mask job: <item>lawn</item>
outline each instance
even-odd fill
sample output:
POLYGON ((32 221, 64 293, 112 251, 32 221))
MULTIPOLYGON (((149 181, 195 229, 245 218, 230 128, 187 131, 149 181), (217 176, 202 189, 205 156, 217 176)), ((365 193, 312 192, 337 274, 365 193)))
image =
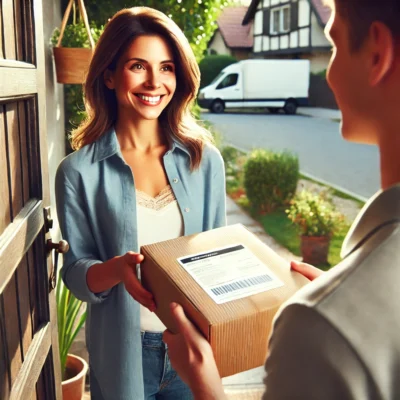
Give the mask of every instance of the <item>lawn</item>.
MULTIPOLYGON (((301 256, 300 243, 300 236, 296 228, 288 218, 284 209, 267 214, 261 215, 259 213, 252 211, 243 186, 244 172, 243 167, 247 158, 246 154, 230 146, 226 146, 222 150, 226 168, 226 189, 229 196, 239 205, 244 209, 257 221, 261 223, 266 233, 272 237, 281 245, 297 256, 301 256)), ((328 265, 321 265, 317 266, 325 271, 341 261, 340 254, 342 244, 350 225, 344 224, 336 233, 331 240, 328 258, 328 265)), ((360 201, 340 192, 331 190, 333 196, 354 200, 359 206, 363 205, 360 201)), ((316 185, 326 189, 331 189, 319 182, 313 181, 316 185)), ((302 179, 312 180, 304 176, 300 175, 302 179)))
MULTIPOLYGON (((236 202, 249 213, 256 220, 261 223, 266 233, 272 237, 280 244, 294 254, 301 257, 300 244, 300 237, 295 226, 291 222, 288 218, 284 210, 277 211, 264 215, 260 215, 251 211, 246 197, 242 195, 239 199, 235 199, 236 202)), ((328 258, 329 265, 318 265, 319 269, 327 270, 341 261, 340 254, 341 246, 349 228, 347 224, 341 228, 332 238, 331 240, 328 258)))

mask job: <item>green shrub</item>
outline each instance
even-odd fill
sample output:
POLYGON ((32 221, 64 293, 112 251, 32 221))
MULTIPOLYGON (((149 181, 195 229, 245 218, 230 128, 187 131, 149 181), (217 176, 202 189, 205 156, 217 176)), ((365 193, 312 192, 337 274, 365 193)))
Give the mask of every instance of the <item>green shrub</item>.
POLYGON ((228 164, 232 164, 236 163, 238 157, 242 154, 239 150, 234 147, 230 146, 224 146, 221 150, 221 154, 223 158, 226 165, 228 164))
POLYGON ((295 193, 299 178, 299 166, 298 157, 289 152, 276 153, 269 151, 258 149, 253 151, 247 160, 244 166, 244 184, 247 196, 252 208, 256 211, 264 213, 270 212, 289 203, 295 193))
POLYGON ((340 229, 344 221, 343 215, 337 211, 330 198, 327 192, 315 193, 305 190, 304 190, 291 200, 290 207, 286 212, 289 218, 298 228, 301 235, 310 236, 327 236, 331 237, 334 233, 340 229))
POLYGON ((226 189, 228 194, 231 194, 239 190, 243 191, 243 167, 246 160, 246 155, 239 150, 231 146, 224 146, 221 150, 221 154, 224 160, 225 167, 226 183, 226 189))
POLYGON ((213 80, 223 69, 229 65, 237 62, 236 58, 228 55, 207 55, 200 61, 199 66, 201 74, 201 80, 200 87, 204 87, 210 84, 213 80))
POLYGON ((311 74, 311 75, 316 76, 318 76, 322 78, 326 79, 327 69, 326 69, 319 71, 315 73, 316 72, 312 73, 311 74))
POLYGON ((213 128, 212 126, 211 128, 207 128, 211 133, 213 137, 214 141, 214 145, 219 149, 221 149, 223 141, 223 137, 221 133, 213 128))
POLYGON ((201 109, 199 105, 195 102, 192 107, 191 111, 192 115, 197 119, 195 120, 200 120, 201 109))

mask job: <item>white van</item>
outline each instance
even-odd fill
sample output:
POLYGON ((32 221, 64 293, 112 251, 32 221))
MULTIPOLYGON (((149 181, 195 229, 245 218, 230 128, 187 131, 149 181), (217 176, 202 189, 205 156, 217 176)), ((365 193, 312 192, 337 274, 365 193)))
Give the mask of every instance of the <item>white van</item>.
POLYGON ((211 111, 217 113, 223 112, 225 108, 244 108, 267 107, 273 114, 282 108, 288 114, 295 114, 298 106, 308 106, 308 97, 310 77, 310 60, 245 60, 225 67, 210 85, 201 89, 198 98, 199 107, 207 108, 211 111))

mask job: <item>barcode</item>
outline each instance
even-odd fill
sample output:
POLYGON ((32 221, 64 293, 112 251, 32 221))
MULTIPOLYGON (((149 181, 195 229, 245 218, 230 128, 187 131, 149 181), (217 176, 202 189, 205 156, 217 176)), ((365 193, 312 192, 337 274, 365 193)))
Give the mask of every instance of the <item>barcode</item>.
POLYGON ((272 281, 272 278, 268 275, 263 275, 255 277, 247 279, 246 279, 229 284, 223 285, 216 288, 211 289, 212 292, 217 296, 218 296, 229 293, 233 291, 239 290, 245 288, 258 285, 263 283, 272 281))

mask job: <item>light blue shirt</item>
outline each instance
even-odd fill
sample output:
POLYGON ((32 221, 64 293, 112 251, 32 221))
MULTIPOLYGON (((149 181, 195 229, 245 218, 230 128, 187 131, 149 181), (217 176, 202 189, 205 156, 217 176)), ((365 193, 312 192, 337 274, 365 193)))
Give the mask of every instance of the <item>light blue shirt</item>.
MULTIPOLYGON (((61 275, 66 285, 76 297, 88 303, 88 315, 86 325, 86 340, 90 358, 90 367, 95 379, 91 384, 96 386, 97 400, 143 400, 142 356, 139 304, 129 295, 122 283, 105 292, 96 294, 89 290, 86 280, 87 271, 93 265, 124 254, 128 251, 138 251, 135 189, 134 178, 130 168, 123 159, 115 132, 112 128, 95 142, 71 154, 61 162, 56 175, 56 190, 57 212, 63 238, 69 242, 70 250, 65 256, 61 275)), ((173 139, 170 149, 163 157, 165 170, 183 216, 184 234, 189 235, 226 225, 225 180, 223 160, 217 149, 209 143, 205 145, 202 161, 198 169, 190 171, 188 149, 181 143, 173 139)))

